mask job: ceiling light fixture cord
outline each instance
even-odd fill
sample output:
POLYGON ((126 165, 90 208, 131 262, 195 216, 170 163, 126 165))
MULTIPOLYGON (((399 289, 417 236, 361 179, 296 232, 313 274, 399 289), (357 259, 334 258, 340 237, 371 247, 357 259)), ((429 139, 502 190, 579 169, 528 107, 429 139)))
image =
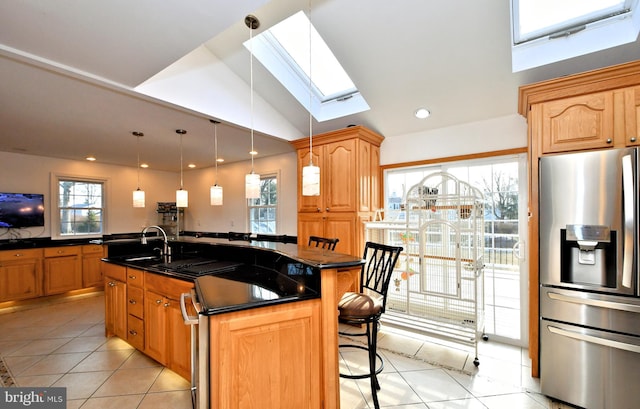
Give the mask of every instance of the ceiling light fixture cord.
POLYGON ((311 0, 309 0, 308 6, 309 34, 309 146, 310 166, 314 165, 313 164, 313 150, 312 137, 313 133, 312 128, 312 33, 311 10, 311 0))
POLYGON ((250 34, 250 43, 249 41, 250 49, 250 85, 251 91, 250 96, 251 136, 251 150, 250 154, 251 158, 251 173, 254 173, 254 158, 255 154, 254 145, 254 91, 253 68, 253 21, 248 25, 250 34))
POLYGON ((134 134, 137 138, 137 189, 140 190, 140 149, 139 147, 140 139, 143 135, 144 134, 138 132, 134 132, 134 134))
POLYGON ((180 133, 180 188, 183 189, 183 145, 182 147, 183 140, 182 142, 183 137, 183 133, 180 133))
POLYGON ((217 185, 218 183, 218 151, 217 130, 217 121, 214 121, 214 140, 215 160, 215 183, 213 184, 217 185))

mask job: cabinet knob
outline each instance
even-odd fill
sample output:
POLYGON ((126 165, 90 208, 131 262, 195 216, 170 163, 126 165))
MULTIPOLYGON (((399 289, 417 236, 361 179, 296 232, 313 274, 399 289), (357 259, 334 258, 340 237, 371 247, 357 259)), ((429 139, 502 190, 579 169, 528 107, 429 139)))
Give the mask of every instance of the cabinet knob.
POLYGON ((636 137, 631 137, 630 140, 630 142, 636 142, 636 137))
POLYGON ((21 253, 17 253, 16 252, 15 257, 21 257, 24 255, 21 253))
POLYGON ((131 299, 129 300, 130 304, 135 305, 136 303, 137 302, 133 299, 131 299))
POLYGON ((137 335, 137 331, 133 330, 130 330, 129 333, 134 336, 137 335))
POLYGON ((170 302, 169 304, 168 302, 164 304, 164 307, 169 307, 170 306, 170 302))
POLYGON ((606 141, 607 144, 610 144, 614 141, 610 138, 608 138, 606 141))
POLYGON ((129 278, 133 280, 137 279, 136 278, 136 276, 134 275, 129 275, 129 278))
POLYGON ((326 207, 326 211, 329 212, 330 210, 330 208, 328 207, 326 207))
POLYGON ((317 212, 321 212, 321 210, 318 206, 317 211, 317 212))
POLYGON ((107 284, 111 287, 114 287, 116 284, 112 281, 107 284))
POLYGON ((157 301, 156 299, 156 304, 160 305, 162 302, 162 300, 158 299, 157 301))
POLYGON ((59 250, 58 249, 57 254, 62 254, 65 252, 63 250, 59 250))

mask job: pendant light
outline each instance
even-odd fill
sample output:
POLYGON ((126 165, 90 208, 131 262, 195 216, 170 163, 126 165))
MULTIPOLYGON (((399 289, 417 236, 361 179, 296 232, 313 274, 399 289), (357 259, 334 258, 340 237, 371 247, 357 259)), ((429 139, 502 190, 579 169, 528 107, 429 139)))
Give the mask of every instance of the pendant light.
POLYGON ((140 138, 145 135, 141 132, 135 131, 131 133, 137 138, 137 189, 133 191, 132 197, 133 201, 133 207, 138 208, 145 208, 145 192, 140 189, 140 151, 139 146, 140 138))
POLYGON ((250 66, 250 87, 251 91, 250 95, 251 123, 251 149, 250 153, 251 157, 251 172, 245 176, 245 197, 248 199, 258 199, 260 196, 260 175, 255 173, 254 172, 254 157, 257 153, 254 149, 254 102, 253 79, 253 40, 253 30, 258 28, 260 24, 259 20, 254 15, 247 15, 245 18, 245 23, 249 29, 250 66))
POLYGON ((188 131, 181 129, 179 129, 175 132, 180 135, 180 188, 176 192, 176 207, 181 208, 188 207, 188 191, 183 189, 183 151, 182 142, 183 136, 188 131))
POLYGON ((313 165, 313 146, 312 139, 313 135, 312 122, 313 118, 312 113, 312 37, 311 10, 311 1, 309 1, 309 10, 308 14, 309 26, 309 104, 308 108, 309 112, 309 165, 303 167, 302 172, 302 196, 320 196, 320 167, 313 165))
POLYGON ((212 119, 210 120, 214 125, 214 140, 215 162, 215 179, 214 184, 210 188, 210 205, 215 206, 223 205, 223 188, 218 185, 218 153, 217 130, 217 126, 220 122, 212 119))

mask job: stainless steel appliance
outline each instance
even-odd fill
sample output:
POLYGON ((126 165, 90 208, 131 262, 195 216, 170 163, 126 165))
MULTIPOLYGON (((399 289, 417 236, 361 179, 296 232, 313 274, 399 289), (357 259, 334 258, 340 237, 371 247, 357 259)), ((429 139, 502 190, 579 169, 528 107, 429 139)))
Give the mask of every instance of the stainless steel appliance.
POLYGON ((627 148, 548 156, 540 159, 540 254, 540 372, 542 393, 559 400, 590 409, 607 408, 637 408, 637 387, 640 383, 640 297, 638 273, 638 214, 639 191, 638 148, 627 148))
POLYGON ((194 289, 189 293, 182 293, 180 301, 181 310, 185 324, 191 326, 191 392, 193 409, 209 409, 209 389, 208 385, 209 377, 209 340, 208 336, 209 332, 208 328, 209 326, 208 317, 197 313, 203 309, 198 300, 194 289), (187 304, 186 299, 190 299, 191 303, 187 304))

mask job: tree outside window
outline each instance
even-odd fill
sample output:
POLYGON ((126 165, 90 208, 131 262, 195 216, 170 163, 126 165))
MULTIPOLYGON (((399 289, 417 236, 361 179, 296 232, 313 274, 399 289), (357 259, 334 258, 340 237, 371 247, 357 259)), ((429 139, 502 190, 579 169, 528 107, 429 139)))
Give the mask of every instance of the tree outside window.
POLYGON ((260 188, 260 197, 257 199, 248 199, 249 220, 250 232, 253 233, 276 234, 277 230, 277 204, 278 200, 277 185, 277 175, 274 174, 270 175, 261 175, 260 188))
POLYGON ((94 235, 100 235, 103 231, 104 183, 100 182, 65 179, 58 179, 59 234, 63 236, 94 235))

